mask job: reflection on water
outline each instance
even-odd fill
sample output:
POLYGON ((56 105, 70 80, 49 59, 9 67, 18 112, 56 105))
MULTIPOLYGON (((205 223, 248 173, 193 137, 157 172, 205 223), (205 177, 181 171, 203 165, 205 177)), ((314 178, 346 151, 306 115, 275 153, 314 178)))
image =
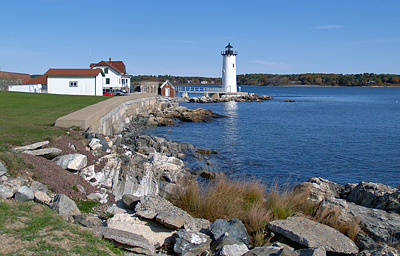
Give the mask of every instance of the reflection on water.
POLYGON ((227 116, 228 117, 223 119, 223 124, 224 130, 223 128, 222 138, 226 146, 231 146, 236 144, 238 137, 238 129, 237 125, 238 113, 238 102, 232 101, 228 101, 230 102, 224 102, 222 106, 223 115, 227 116))

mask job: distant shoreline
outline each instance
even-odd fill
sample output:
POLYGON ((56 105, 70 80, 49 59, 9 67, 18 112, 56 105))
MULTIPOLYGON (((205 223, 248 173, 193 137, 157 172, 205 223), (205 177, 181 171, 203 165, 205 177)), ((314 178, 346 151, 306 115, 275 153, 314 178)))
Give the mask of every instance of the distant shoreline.
MULTIPOLYGON (((365 85, 355 86, 335 85, 325 85, 305 84, 301 85, 297 84, 284 84, 282 85, 236 85, 239 87, 243 86, 260 87, 400 87, 400 84, 392 85, 365 85)), ((206 87, 210 86, 211 87, 216 86, 220 86, 222 85, 210 84, 177 84, 173 86, 190 86, 206 87)))

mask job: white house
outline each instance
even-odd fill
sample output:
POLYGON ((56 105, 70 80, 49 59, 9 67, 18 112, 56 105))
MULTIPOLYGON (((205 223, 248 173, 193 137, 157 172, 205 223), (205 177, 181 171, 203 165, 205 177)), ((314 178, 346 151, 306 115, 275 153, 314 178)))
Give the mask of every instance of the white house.
POLYGON ((50 94, 84 95, 101 96, 103 95, 103 83, 105 75, 101 69, 50 69, 44 74, 47 78, 47 92, 50 94))
POLYGON ((21 92, 40 93, 47 93, 47 77, 45 76, 39 76, 39 77, 27 79, 24 79, 21 85, 9 85, 8 91, 12 91, 21 92))
POLYGON ((131 84, 130 80, 131 76, 126 73, 126 69, 125 64, 121 61, 111 61, 111 58, 109 58, 109 61, 102 61, 98 63, 94 63, 90 64, 90 68, 95 69, 101 69, 104 74, 104 88, 120 89, 124 89, 130 92, 131 84))

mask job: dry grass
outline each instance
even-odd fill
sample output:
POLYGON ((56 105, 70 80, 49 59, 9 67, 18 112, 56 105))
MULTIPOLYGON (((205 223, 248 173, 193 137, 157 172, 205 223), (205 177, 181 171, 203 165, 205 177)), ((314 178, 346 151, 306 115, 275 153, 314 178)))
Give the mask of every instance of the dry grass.
POLYGON ((184 189, 177 192, 177 198, 172 199, 173 203, 190 213, 192 216, 207 219, 212 222, 220 218, 225 219, 238 218, 243 222, 252 238, 253 245, 260 246, 265 243, 265 239, 267 226, 270 221, 278 219, 285 219, 291 216, 303 216, 333 227, 346 235, 354 241, 357 234, 360 230, 358 221, 354 219, 350 221, 346 221, 340 218, 340 208, 328 208, 322 209, 316 204, 308 199, 310 191, 294 192, 287 185, 281 186, 275 185, 271 187, 267 188, 258 181, 253 180, 249 181, 229 179, 225 177, 201 185, 196 181, 192 181, 184 189))
POLYGON ((350 221, 342 219, 340 216, 341 209, 338 207, 328 208, 330 207, 321 208, 320 206, 316 212, 313 219, 319 222, 329 226, 338 230, 346 235, 351 239, 354 241, 357 235, 360 230, 359 221, 355 218, 354 218, 350 221))
POLYGON ((315 206, 307 200, 308 196, 308 192, 304 192, 300 194, 296 194, 287 189, 283 189, 276 185, 268 189, 258 181, 253 180, 249 181, 240 180, 234 180, 224 177, 205 184, 201 185, 196 181, 192 181, 185 189, 178 192, 176 198, 172 200, 177 206, 189 212, 192 216, 207 219, 212 222, 219 218, 226 219, 237 218, 242 220, 253 239, 254 245, 261 245, 264 243, 266 227, 271 220, 286 218, 296 214, 305 215, 311 215, 315 210, 315 206))

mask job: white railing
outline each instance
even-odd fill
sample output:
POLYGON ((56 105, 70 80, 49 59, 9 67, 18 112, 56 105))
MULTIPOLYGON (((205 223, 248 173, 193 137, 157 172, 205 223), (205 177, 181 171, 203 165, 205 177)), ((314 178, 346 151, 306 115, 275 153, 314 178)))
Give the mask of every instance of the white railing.
POLYGON ((213 87, 203 87, 195 86, 191 87, 187 86, 175 86, 175 90, 176 92, 180 92, 199 93, 221 93, 225 91, 221 88, 213 87))

